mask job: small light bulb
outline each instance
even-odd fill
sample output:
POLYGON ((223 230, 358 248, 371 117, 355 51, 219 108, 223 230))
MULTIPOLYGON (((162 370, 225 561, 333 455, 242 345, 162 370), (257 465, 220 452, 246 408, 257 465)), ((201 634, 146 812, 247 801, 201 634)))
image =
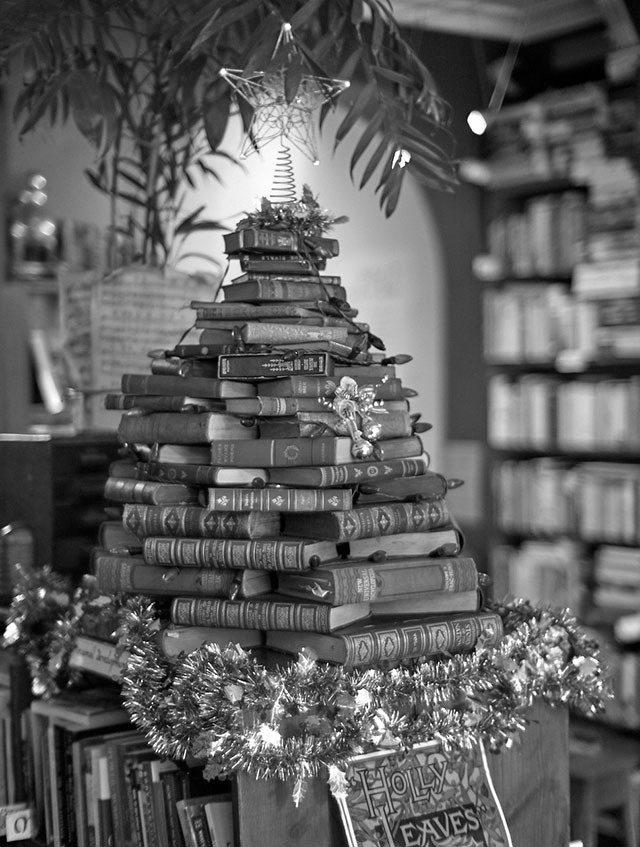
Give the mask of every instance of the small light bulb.
POLYGON ((474 110, 468 114, 467 121, 468 125, 472 132, 477 135, 483 135, 487 127, 487 122, 483 114, 480 111, 474 110))

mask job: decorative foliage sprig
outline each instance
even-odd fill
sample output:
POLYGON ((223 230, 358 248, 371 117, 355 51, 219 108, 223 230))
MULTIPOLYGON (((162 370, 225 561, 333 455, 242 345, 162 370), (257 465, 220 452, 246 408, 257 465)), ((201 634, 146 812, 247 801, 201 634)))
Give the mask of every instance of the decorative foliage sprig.
POLYGON ((318 236, 330 230, 334 225, 348 222, 348 216, 334 216, 327 210, 321 207, 308 185, 303 186, 300 200, 288 203, 273 203, 266 197, 262 197, 259 208, 251 212, 246 212, 244 217, 235 225, 237 230, 254 228, 295 231, 307 236, 318 236))

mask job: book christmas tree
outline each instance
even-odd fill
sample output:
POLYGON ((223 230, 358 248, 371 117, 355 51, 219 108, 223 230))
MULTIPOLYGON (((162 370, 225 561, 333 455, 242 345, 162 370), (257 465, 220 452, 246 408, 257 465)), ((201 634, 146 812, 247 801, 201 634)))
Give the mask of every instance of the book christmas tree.
POLYGON ((277 204, 264 200, 259 210, 248 214, 224 240, 231 277, 209 301, 191 301, 194 339, 187 338, 150 360, 149 373, 123 373, 120 392, 107 395, 108 408, 123 410, 118 434, 126 459, 113 464, 104 493, 124 532, 104 534, 114 545, 96 548, 94 576, 103 593, 140 593, 163 599, 172 660, 190 651, 208 629, 216 633, 216 643, 237 643, 239 631, 256 630, 241 641, 284 663, 300 652, 348 667, 394 663, 405 659, 471 650, 480 638, 484 644, 498 644, 502 634, 501 618, 482 607, 482 582, 475 561, 463 552, 463 539, 446 500, 450 482, 431 467, 422 436, 430 427, 413 407, 417 393, 402 381, 401 366, 412 358, 405 354, 391 355, 348 299, 346 280, 326 272, 326 265, 339 251, 338 240, 325 234, 334 224, 305 186, 301 201, 277 204))

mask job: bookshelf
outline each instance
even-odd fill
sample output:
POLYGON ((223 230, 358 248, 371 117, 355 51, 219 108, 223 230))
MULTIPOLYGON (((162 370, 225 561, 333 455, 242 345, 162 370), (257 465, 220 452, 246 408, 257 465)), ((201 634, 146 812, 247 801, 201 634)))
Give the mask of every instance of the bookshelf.
POLYGON ((640 254, 637 248, 640 216, 640 181, 637 152, 637 82, 617 80, 615 85, 598 81, 546 92, 523 103, 506 106, 489 127, 481 173, 485 184, 486 252, 474 260, 474 274, 483 287, 483 329, 487 398, 487 434, 490 474, 490 565, 497 595, 513 594, 556 607, 570 607, 599 640, 614 671, 616 698, 604 718, 622 731, 640 730, 640 653, 640 589, 637 576, 640 560, 640 254))

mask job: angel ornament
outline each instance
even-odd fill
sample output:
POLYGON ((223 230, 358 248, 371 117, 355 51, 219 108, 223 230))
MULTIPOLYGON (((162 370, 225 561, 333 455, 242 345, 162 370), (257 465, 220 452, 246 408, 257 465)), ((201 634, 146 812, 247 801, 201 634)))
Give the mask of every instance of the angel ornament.
POLYGON ((351 454, 356 459, 368 459, 374 454, 374 444, 380 437, 382 428, 379 422, 374 419, 374 414, 386 411, 375 400, 375 386, 370 385, 360 386, 352 377, 342 376, 330 404, 334 412, 342 423, 352 440, 351 454))

